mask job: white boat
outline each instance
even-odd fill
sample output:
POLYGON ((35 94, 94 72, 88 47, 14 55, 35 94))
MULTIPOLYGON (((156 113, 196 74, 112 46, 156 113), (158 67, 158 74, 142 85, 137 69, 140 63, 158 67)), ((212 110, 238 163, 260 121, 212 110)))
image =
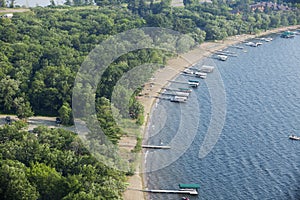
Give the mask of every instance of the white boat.
POLYGON ((194 87, 198 87, 200 83, 198 82, 188 82, 189 86, 194 87))
POLYGON ((175 96, 171 98, 170 101, 173 102, 186 102, 187 101, 187 97, 179 96, 175 96))
POLYGON ((204 72, 195 72, 194 74, 197 76, 206 76, 208 74, 204 72))
POLYGON ((207 73, 203 72, 196 72, 194 73, 196 77, 204 79, 207 77, 207 73))
POLYGON ((266 42, 269 42, 273 40, 273 38, 269 37, 267 39, 266 37, 264 41, 266 42))
POLYGON ((258 46, 258 43, 251 42, 247 42, 246 44, 247 46, 256 47, 258 46))
POLYGON ((294 140, 300 140, 300 137, 294 135, 290 135, 289 138, 289 139, 294 140))
POLYGON ((176 94, 175 92, 176 96, 180 96, 187 97, 191 94, 187 92, 176 92, 176 94))
POLYGON ((229 56, 223 55, 217 55, 217 58, 222 61, 226 61, 228 57, 229 56))
POLYGON ((185 69, 183 72, 183 73, 188 74, 193 74, 193 71, 189 69, 185 69))

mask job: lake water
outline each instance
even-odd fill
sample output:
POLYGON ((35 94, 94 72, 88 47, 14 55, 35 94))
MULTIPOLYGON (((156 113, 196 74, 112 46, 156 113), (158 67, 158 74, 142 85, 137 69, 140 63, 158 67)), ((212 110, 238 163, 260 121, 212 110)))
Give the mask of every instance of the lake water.
MULTIPOLYGON (((146 175, 148 189, 178 189, 178 183, 199 183, 200 187, 198 196, 187 196, 192 200, 200 199, 215 200, 253 199, 284 200, 300 199, 300 141, 294 141, 287 139, 290 134, 300 135, 300 35, 292 39, 285 39, 273 34, 274 40, 259 47, 249 47, 242 44, 247 53, 242 50, 231 48, 227 49, 238 53, 238 57, 231 57, 225 62, 214 60, 213 62, 217 68, 223 81, 226 97, 226 119, 220 137, 210 153, 205 158, 199 158, 199 150, 209 129, 213 111, 211 104, 211 91, 208 86, 208 81, 216 78, 217 71, 208 75, 207 80, 201 80, 201 87, 193 90, 192 95, 185 104, 180 104, 162 100, 158 102, 153 112, 149 128, 149 144, 171 144, 171 150, 147 150, 146 155, 146 166, 148 171, 153 171, 146 175)), ((179 199, 184 195, 172 194, 150 194, 150 199, 157 200, 169 199, 174 200, 179 199)), ((188 79, 181 76, 177 79, 188 79)), ((178 84, 169 87, 180 87, 178 84)))

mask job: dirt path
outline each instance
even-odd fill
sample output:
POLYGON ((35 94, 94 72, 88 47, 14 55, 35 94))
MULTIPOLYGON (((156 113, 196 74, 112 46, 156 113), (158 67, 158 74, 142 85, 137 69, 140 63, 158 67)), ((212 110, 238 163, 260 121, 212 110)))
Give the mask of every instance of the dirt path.
POLYGON ((0 8, 0 13, 15 13, 26 12, 30 11, 30 9, 24 8, 13 9, 11 8, 0 8))

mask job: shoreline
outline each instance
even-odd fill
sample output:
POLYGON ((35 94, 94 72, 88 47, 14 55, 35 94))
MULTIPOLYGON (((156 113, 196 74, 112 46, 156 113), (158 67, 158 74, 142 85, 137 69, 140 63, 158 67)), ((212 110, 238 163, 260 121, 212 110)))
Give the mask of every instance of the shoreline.
MULTIPOLYGON (((165 67, 156 71, 150 81, 146 83, 141 94, 145 94, 138 100, 144 107, 144 111, 145 121, 142 127, 143 137, 143 143, 147 141, 148 133, 147 133, 152 111, 157 100, 151 96, 157 96, 158 92, 161 92, 165 86, 169 83, 168 81, 174 79, 185 69, 199 62, 205 58, 210 56, 216 51, 221 50, 230 46, 238 44, 250 39, 251 39, 281 32, 300 28, 300 25, 290 26, 277 28, 265 31, 254 35, 246 34, 228 37, 225 40, 212 42, 205 42, 199 45, 193 49, 186 53, 178 55, 177 57, 168 59, 167 63, 165 67)), ((146 175, 147 174, 143 173, 145 159, 144 156, 144 151, 142 151, 141 159, 138 162, 135 175, 128 178, 129 188, 133 188, 138 190, 132 190, 127 189, 124 193, 123 198, 126 200, 147 200, 146 196, 147 194, 139 190, 142 190, 146 184, 146 175)))

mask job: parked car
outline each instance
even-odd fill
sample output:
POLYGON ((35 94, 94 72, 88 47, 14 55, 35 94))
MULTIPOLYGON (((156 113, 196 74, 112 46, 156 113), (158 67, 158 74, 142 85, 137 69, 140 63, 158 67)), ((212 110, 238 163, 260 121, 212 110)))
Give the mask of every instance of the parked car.
POLYGON ((56 119, 56 124, 61 124, 62 123, 60 118, 58 116, 56 119))
POLYGON ((10 116, 6 116, 5 119, 5 120, 7 124, 11 124, 11 117, 10 116))

